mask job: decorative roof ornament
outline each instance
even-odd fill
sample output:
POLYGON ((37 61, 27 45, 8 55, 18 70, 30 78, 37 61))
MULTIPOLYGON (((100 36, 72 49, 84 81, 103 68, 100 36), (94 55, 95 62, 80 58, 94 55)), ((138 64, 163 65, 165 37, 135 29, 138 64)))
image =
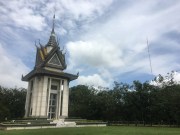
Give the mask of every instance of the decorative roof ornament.
POLYGON ((46 46, 46 47, 49 46, 53 46, 51 47, 58 46, 58 44, 56 40, 56 36, 55 32, 54 28, 55 30, 55 13, 53 17, 53 22, 51 34, 48 42, 46 46))
POLYGON ((55 22, 55 15, 54 13, 53 20, 53 24, 51 34, 51 36, 55 36, 55 30, 54 32, 55 22))

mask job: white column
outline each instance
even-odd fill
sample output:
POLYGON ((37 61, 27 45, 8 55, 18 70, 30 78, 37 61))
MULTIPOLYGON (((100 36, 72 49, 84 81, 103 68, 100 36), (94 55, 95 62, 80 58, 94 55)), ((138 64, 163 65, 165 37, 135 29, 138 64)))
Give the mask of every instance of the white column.
POLYGON ((67 117, 68 115, 68 107, 69 95, 69 91, 68 80, 64 80, 64 84, 63 97, 62 111, 62 116, 67 117))
POLYGON ((50 90, 51 86, 51 77, 50 79, 49 86, 48 90, 49 88, 48 98, 46 104, 47 102, 46 114, 48 118, 49 108, 49 104, 50 94, 51 88, 50 90))
POLYGON ((44 78, 42 84, 41 99, 40 104, 41 102, 40 107, 41 108, 39 113, 40 117, 46 117, 47 116, 46 113, 46 104, 47 100, 46 102, 47 99, 46 99, 48 92, 47 94, 48 84, 48 77, 46 76, 42 77, 44 78))
POLYGON ((38 87, 38 77, 35 77, 34 80, 34 88, 32 92, 32 106, 31 104, 32 110, 32 117, 36 116, 36 111, 37 101, 38 87))
POLYGON ((38 117, 39 117, 40 109, 41 100, 42 88, 43 84, 42 86, 43 82, 43 77, 39 76, 37 77, 37 81, 38 85, 37 83, 36 96, 36 109, 35 116, 38 117))
POLYGON ((61 118, 60 117, 60 113, 61 109, 60 111, 61 107, 61 91, 63 90, 62 87, 62 80, 60 80, 59 83, 58 97, 58 102, 57 100, 58 104, 58 110, 57 115, 58 115, 57 119, 61 118))
POLYGON ((43 75, 42 77, 41 76, 37 77, 38 79, 37 80, 38 86, 36 92, 37 90, 36 100, 37 98, 36 103, 36 117, 40 117, 41 104, 41 100, 43 88, 43 84, 44 80, 43 75))
POLYGON ((31 81, 28 82, 28 87, 26 95, 25 109, 25 117, 28 117, 28 113, 30 112, 27 112, 31 110, 28 110, 29 106, 29 104, 30 100, 29 102, 30 98, 29 100, 30 96, 30 89, 31 81))

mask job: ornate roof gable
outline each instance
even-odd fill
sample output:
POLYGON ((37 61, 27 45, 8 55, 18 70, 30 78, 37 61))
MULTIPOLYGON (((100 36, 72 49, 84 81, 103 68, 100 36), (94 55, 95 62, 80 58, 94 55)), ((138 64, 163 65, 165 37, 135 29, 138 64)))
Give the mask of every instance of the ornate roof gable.
POLYGON ((67 65, 66 67, 65 59, 65 55, 61 52, 63 51, 60 51, 58 46, 56 46, 56 48, 55 46, 47 56, 45 60, 46 61, 44 61, 42 66, 45 67, 50 67, 59 69, 63 70, 66 69, 67 65), (52 62, 52 60, 56 60, 56 64, 52 62), (57 63, 58 62, 60 63, 57 63))
POLYGON ((40 47, 37 47, 36 62, 35 66, 36 70, 38 68, 49 67, 58 69, 62 70, 66 69, 65 54, 64 55, 60 49, 59 44, 56 40, 56 35, 54 30, 54 26, 55 16, 54 14, 53 21, 53 25, 50 37, 48 43, 44 46, 43 47, 40 43, 40 47))
POLYGON ((54 46, 48 54, 47 49, 47 47, 45 47, 41 46, 41 48, 37 47, 36 60, 35 68, 51 67, 54 68, 63 70, 66 69, 67 66, 65 60, 65 54, 61 53, 63 52, 59 50, 61 49, 57 46, 54 46))

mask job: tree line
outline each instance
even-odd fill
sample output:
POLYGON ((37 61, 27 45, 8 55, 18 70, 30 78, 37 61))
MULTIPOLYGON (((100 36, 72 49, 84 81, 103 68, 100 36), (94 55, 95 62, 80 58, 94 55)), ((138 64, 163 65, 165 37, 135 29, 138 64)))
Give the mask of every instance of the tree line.
MULTIPOLYGON (((102 88, 96 88, 92 86, 80 85, 75 86, 70 88, 69 103, 69 117, 72 118, 72 117, 95 120, 114 121, 142 121, 148 123, 152 123, 156 124, 162 122, 165 124, 180 124, 180 84, 176 83, 171 78, 169 81, 163 82, 163 76, 158 76, 160 77, 155 81, 162 84, 158 86, 152 85, 148 82, 142 83, 138 81, 134 81, 132 85, 127 84, 123 83, 114 82, 114 86, 110 89, 101 87, 102 88)), ((7 119, 12 119, 23 118, 24 114, 25 101, 26 95, 26 89, 20 88, 19 89, 15 88, 13 89, 0 87, 0 121, 7 119)))
POLYGON ((98 120, 111 121, 140 121, 146 123, 157 124, 161 123, 166 124, 173 124, 180 125, 180 84, 165 85, 160 87, 158 86, 150 85, 148 82, 142 83, 138 81, 134 81, 132 85, 127 85, 129 84, 115 82, 113 88, 108 90, 106 89, 100 91, 92 87, 81 85, 75 86, 71 88, 70 92, 69 117, 77 117, 81 118, 98 120))

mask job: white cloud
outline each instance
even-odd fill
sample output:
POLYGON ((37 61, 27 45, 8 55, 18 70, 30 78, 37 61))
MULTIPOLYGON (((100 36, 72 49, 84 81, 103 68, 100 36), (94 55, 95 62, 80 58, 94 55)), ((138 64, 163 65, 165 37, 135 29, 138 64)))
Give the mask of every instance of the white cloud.
POLYGON ((60 32, 60 35, 64 35, 71 34, 74 28, 80 27, 80 23, 85 22, 83 23, 87 23, 91 22, 104 13, 108 6, 110 6, 113 1, 113 0, 96 1, 86 0, 87 1, 81 0, 76 0, 78 1, 70 0, 60 0, 48 1, 40 0, 33 0, 29 1, 23 0, 19 0, 17 1, 1 1, 0 5, 0 9, 1 19, 0 24, 5 25, 3 26, 9 25, 15 28, 15 27, 23 29, 30 30, 43 31, 49 29, 51 26, 52 21, 52 17, 54 13, 54 9, 55 9, 56 17, 56 24, 59 28, 55 29, 60 32), (48 29, 48 25, 50 26, 48 29))
MULTIPOLYGON (((18 41, 26 37, 33 36, 27 33, 22 33, 16 29, 22 28, 28 30, 33 33, 35 33, 34 37, 27 38, 28 42, 13 42, 15 43, 8 48, 15 46, 14 52, 19 51, 17 56, 21 58, 20 53, 24 52, 23 57, 29 57, 32 53, 32 47, 27 45, 30 41, 34 43, 35 38, 41 38, 48 37, 44 35, 51 26, 52 16, 53 15, 54 7, 56 8, 56 33, 60 32, 64 39, 73 40, 66 44, 69 54, 67 59, 69 63, 68 70, 74 72, 79 70, 82 77, 92 78, 99 78, 99 83, 104 85, 103 81, 106 80, 105 83, 112 83, 113 78, 120 77, 122 73, 134 71, 139 73, 150 73, 148 57, 146 45, 146 38, 148 37, 150 42, 150 50, 159 43, 164 45, 161 49, 174 47, 176 49, 179 45, 169 41, 170 46, 166 45, 167 40, 163 40, 162 35, 171 31, 180 32, 179 27, 180 16, 178 15, 180 10, 180 1, 166 1, 162 3, 161 0, 144 1, 140 0, 135 2, 129 1, 121 1, 105 0, 101 1, 83 0, 63 0, 47 1, 45 4, 43 0, 32 0, 30 1, 21 0, 17 1, 7 1, 1 2, 0 6, 1 20, 0 25, 4 27, 7 25, 11 30, 7 31, 3 28, 1 33, 5 33, 0 39, 4 42, 8 41, 11 38, 7 36, 16 37, 18 41), (42 30, 42 33, 37 33, 37 31, 42 30), (12 36, 17 33, 20 36, 12 36), (50 26, 48 29, 47 24, 50 26), (151 44, 155 42, 157 44, 151 44)), ((165 54, 161 55, 157 52, 151 52, 153 70, 155 74, 164 73, 169 72, 169 71, 180 67, 178 63, 176 54, 165 54)), ((11 55, 5 54, 9 59, 11 59, 11 55)), ((96 83, 95 79, 92 83, 96 83)))
POLYGON ((122 66, 123 64, 120 57, 121 57, 122 54, 120 50, 119 50, 114 46, 110 44, 103 44, 103 42, 99 42, 99 43, 95 41, 87 42, 82 41, 79 41, 75 42, 70 42, 67 44, 67 48, 70 54, 70 64, 73 65, 86 65, 96 67, 104 67, 109 68, 109 67, 113 68, 117 68, 122 66))
POLYGON ((102 79, 100 75, 96 74, 92 74, 94 75, 84 76, 79 76, 78 81, 77 79, 78 84, 88 85, 97 87, 100 86, 106 87, 109 86, 109 83, 102 79))
POLYGON ((161 75, 163 74, 156 76, 155 80, 151 80, 150 83, 152 85, 158 86, 161 87, 164 85, 172 85, 172 80, 174 84, 180 84, 180 72, 178 71, 171 71, 171 73, 167 73, 166 75, 161 75))
POLYGON ((2 19, 3 18, 1 23, 10 24, 15 26, 18 27, 26 29, 34 29, 39 31, 43 30, 44 27, 47 27, 44 17, 43 17, 35 12, 31 6, 30 8, 30 3, 25 2, 27 1, 22 0, 18 1, 6 1, 2 2, 0 7, 1 7, 0 11, 2 19))
MULTIPOLYGON (((32 32, 39 31, 44 31, 45 27, 50 23, 44 18, 52 20, 53 12, 56 7, 56 19, 63 20, 63 27, 61 27, 61 31, 61 35, 66 34, 71 29, 77 27, 76 21, 82 22, 80 21, 90 22, 99 16, 101 16, 108 6, 111 4, 112 0, 99 1, 95 2, 91 1, 92 0, 86 1, 80 0, 76 1, 72 0, 50 1, 46 3, 42 0, 34 0, 30 1, 21 0, 17 1, 13 1, 1 2, 0 11, 2 15, 0 24, 4 26, 3 32, 3 40, 6 45, 12 42, 6 43, 7 38, 15 37, 12 39, 13 45, 9 45, 11 48, 6 47, 4 48, 1 47, 1 52, 3 52, 3 56, 2 59, 0 73, 1 71, 1 84, 9 87, 17 85, 18 86, 25 86, 20 80, 21 74, 25 73, 29 70, 18 57, 21 57, 23 56, 24 61, 28 62, 31 55, 28 54, 33 53, 34 58, 34 53, 32 49, 35 47, 29 46, 30 41, 24 41, 30 39, 22 36, 27 36, 26 34, 20 35, 22 31, 17 31, 18 28, 28 30, 32 32), (17 57, 12 57, 14 56, 9 55, 11 53, 17 57), (14 73, 12 67, 14 67, 14 73), (6 78, 3 81, 2 78, 6 78)), ((107 60, 103 59, 102 63, 107 63, 107 60)), ((92 77, 94 77, 100 80, 96 75, 92 77)), ((56 24, 58 26, 58 20, 56 24)), ((101 83, 102 85, 102 81, 98 81, 101 83)), ((60 29, 55 29, 59 31, 60 29)), ((41 37, 36 37, 37 39, 41 37)), ((34 39, 31 41, 36 40, 34 39)), ((107 52, 107 50, 104 51, 107 52)))
MULTIPOLYGON (((87 32, 80 35, 79 41, 70 42, 67 44, 67 48, 70 54, 69 61, 71 69, 76 69, 79 65, 85 69, 83 72, 85 74, 87 66, 98 73, 102 77, 101 71, 104 67, 107 72, 112 74, 109 78, 121 77, 122 73, 134 71, 139 74, 143 73, 150 74, 150 69, 146 41, 147 37, 149 38, 150 46, 150 52, 153 47, 153 42, 164 44, 165 48, 177 47, 177 45, 170 41, 171 46, 167 46, 165 39, 161 42, 163 34, 167 33, 171 31, 179 31, 180 23, 179 25, 180 18, 178 14, 180 7, 180 3, 165 3, 159 7, 159 1, 137 1, 131 5, 127 8, 123 10, 119 9, 109 18, 104 19, 103 24, 101 21, 93 24, 89 27, 87 32)), ((163 74, 175 69, 179 67, 177 63, 177 56, 174 54, 167 54, 161 55, 157 52, 155 53, 151 52, 153 71, 155 75, 162 73, 163 74)), ((164 49, 162 47, 160 51, 164 49)))
POLYGON ((179 85, 180 83, 180 73, 179 72, 175 72, 174 75, 174 79, 179 85))
POLYGON ((80 0, 75 1, 73 0, 61 0, 59 3, 58 1, 55 3, 59 4, 59 6, 63 7, 65 10, 65 12, 69 12, 67 13, 72 14, 73 17, 77 20, 92 18, 96 17, 97 15, 101 15, 103 13, 104 9, 106 9, 112 2, 112 0, 95 1, 87 0, 88 1, 80 0))
POLYGON ((0 56, 1 60, 0 65, 0 85, 6 87, 12 87, 12 88, 16 86, 19 87, 25 87, 25 88, 27 87, 27 83, 26 82, 22 82, 21 79, 22 74, 24 74, 28 72, 29 70, 29 68, 25 66, 21 60, 21 59, 15 57, 10 55, 9 53, 4 50, 1 44, 0 45, 0 56))

